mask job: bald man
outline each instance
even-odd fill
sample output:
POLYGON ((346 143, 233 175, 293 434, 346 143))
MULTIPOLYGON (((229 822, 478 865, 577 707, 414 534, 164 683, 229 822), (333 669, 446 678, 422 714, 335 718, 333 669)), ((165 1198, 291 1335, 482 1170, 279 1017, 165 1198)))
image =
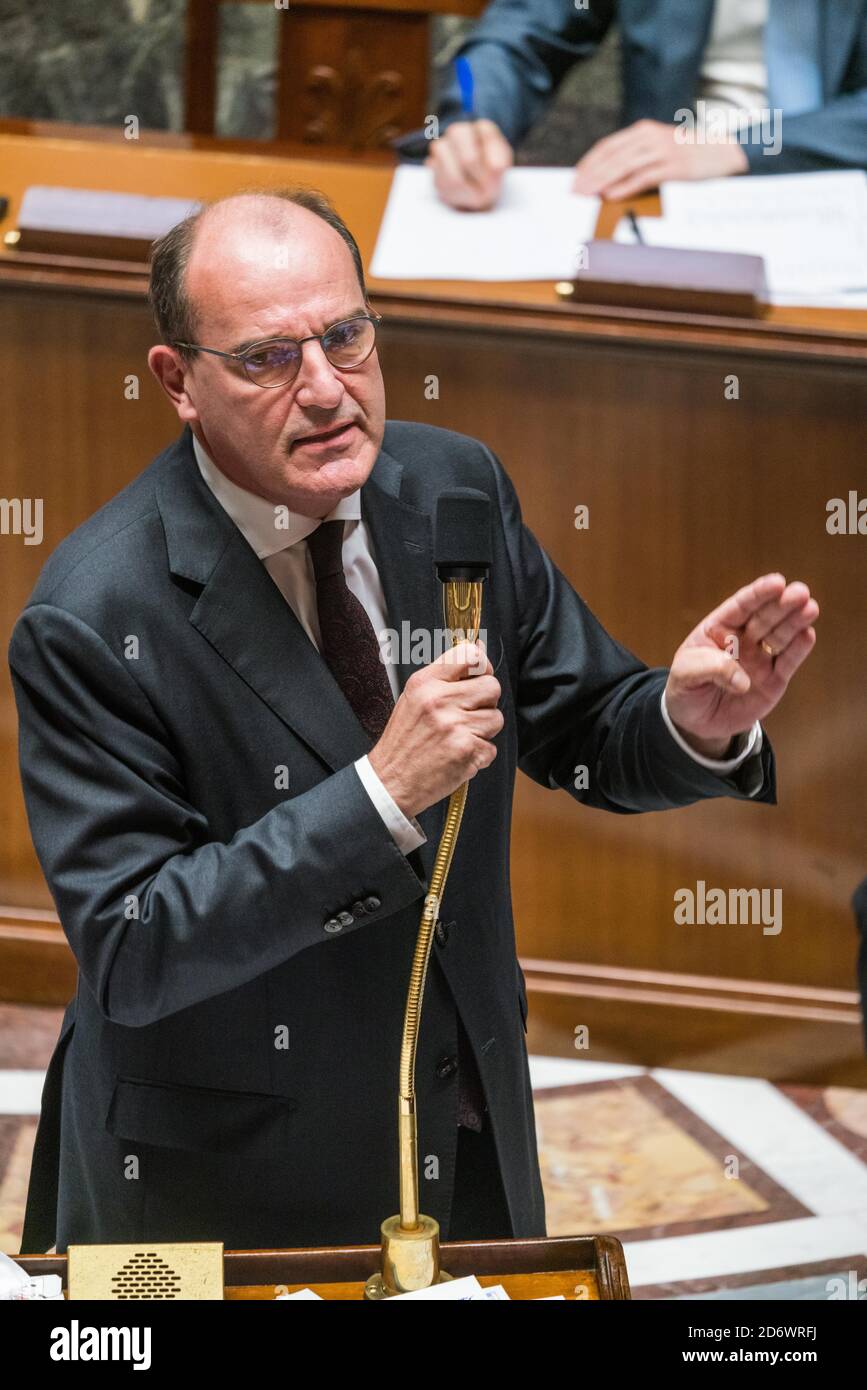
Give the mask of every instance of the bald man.
POLYGON ((685 805, 713 796, 775 801, 773 757, 760 725, 813 645, 818 607, 804 584, 765 574, 722 603, 684 640, 669 668, 650 669, 608 635, 522 523, 518 499, 503 467, 484 444, 446 431, 387 419, 372 310, 353 236, 320 194, 298 191, 228 198, 184 221, 154 248, 150 293, 160 337, 148 360, 184 427, 180 438, 53 552, 14 630, 9 655, 20 722, 21 774, 34 843, 80 971, 46 1080, 21 1247, 30 1251, 94 1241, 222 1240, 228 1249, 371 1243, 397 1206, 397 1060, 410 963, 449 792, 470 779, 469 807, 436 930, 417 1059, 421 1206, 451 1239, 545 1234, 526 1044, 526 991, 516 955, 509 889, 509 822, 516 769, 586 804, 622 814, 685 805), (488 643, 434 654, 441 616, 432 558, 432 516, 439 493, 460 484, 491 498, 493 562, 481 623, 488 643), (411 652, 388 639, 412 631, 411 652))

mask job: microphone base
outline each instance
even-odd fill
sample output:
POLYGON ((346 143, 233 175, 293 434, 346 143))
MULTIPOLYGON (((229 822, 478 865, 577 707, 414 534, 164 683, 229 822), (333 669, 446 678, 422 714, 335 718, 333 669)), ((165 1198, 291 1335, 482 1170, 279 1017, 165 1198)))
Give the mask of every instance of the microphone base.
POLYGON ((407 1230, 400 1225, 400 1214, 387 1218, 382 1224, 382 1269, 370 1277, 366 1283, 364 1297, 366 1301, 374 1301, 430 1287, 450 1280, 452 1276, 439 1268, 439 1223, 433 1218, 419 1214, 417 1227, 407 1230))

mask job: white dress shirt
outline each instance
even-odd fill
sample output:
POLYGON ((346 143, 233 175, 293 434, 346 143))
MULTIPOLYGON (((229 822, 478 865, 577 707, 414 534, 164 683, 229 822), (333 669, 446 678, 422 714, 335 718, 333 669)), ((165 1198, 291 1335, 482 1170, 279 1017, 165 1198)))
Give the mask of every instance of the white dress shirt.
POLYGON ((768 18, 769 0, 716 0, 711 28, 703 55, 697 96, 705 102, 709 114, 718 109, 728 112, 735 110, 754 115, 766 109, 768 97, 767 67, 764 50, 764 33, 768 18))
MULTIPOLYGON (((257 555, 316 648, 321 647, 313 567, 307 546, 299 544, 319 526, 319 520, 286 510, 234 483, 219 469, 197 438, 193 436, 194 454, 203 479, 257 555)), ((388 622, 381 583, 373 559, 368 532, 361 514, 360 489, 344 499, 322 520, 345 519, 343 564, 348 586, 365 608, 386 658, 388 622)), ((417 820, 405 817, 370 764, 366 755, 354 764, 360 779, 401 852, 407 854, 425 842, 426 837, 417 820)), ((708 759, 694 751, 674 726, 668 713, 663 692, 661 708, 664 720, 676 743, 699 764, 724 776, 732 772, 752 753, 761 749, 761 729, 757 721, 738 756, 725 760, 708 759)), ((397 673, 393 661, 383 659, 395 702, 400 694, 397 673)))
MULTIPOLYGON (((298 544, 319 527, 319 520, 279 508, 266 499, 243 488, 225 476, 194 435, 193 446, 198 466, 207 485, 254 550, 315 646, 320 650, 320 635, 313 568, 307 545, 298 544)), ((367 529, 361 515, 360 490, 343 499, 323 520, 345 519, 343 563, 348 587, 361 602, 371 620, 384 657, 388 654, 385 635, 388 625, 383 591, 373 559, 367 529)), ((402 853, 407 854, 425 842, 426 836, 417 821, 404 816, 372 767, 366 755, 354 763, 360 779, 402 853)), ((392 661, 383 660, 395 701, 399 694, 398 676, 392 661)))

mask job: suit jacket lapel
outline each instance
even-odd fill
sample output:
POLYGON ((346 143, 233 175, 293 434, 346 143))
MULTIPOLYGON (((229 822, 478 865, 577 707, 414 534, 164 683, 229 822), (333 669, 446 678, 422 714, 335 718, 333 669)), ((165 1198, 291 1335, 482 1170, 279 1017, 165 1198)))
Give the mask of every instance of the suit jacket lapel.
MULTIPOLYGON (((403 466, 383 449, 361 494, 363 518, 368 529, 375 562, 383 588, 389 625, 398 638, 397 676, 401 692, 417 665, 411 661, 413 633, 430 636, 443 627, 441 587, 435 576, 433 556, 433 529, 430 515, 413 507, 399 497, 403 466)), ((444 821, 447 802, 445 798, 416 817, 428 839, 418 852, 428 881, 444 821)))
MULTIPOLYGON (((371 743, 330 671, 258 557, 202 479, 193 452, 188 430, 165 458, 155 485, 172 573, 203 587, 190 615, 191 623, 274 713, 334 772, 370 751, 371 743)), ((389 625, 400 634, 402 624, 428 633, 442 626, 439 586, 434 578, 431 517, 399 500, 402 464, 382 450, 362 492, 362 507, 384 593, 389 625)), ((428 840, 419 853, 429 877, 445 811, 444 801, 418 817, 428 840)), ((401 691, 414 667, 407 659, 397 666, 401 691)))

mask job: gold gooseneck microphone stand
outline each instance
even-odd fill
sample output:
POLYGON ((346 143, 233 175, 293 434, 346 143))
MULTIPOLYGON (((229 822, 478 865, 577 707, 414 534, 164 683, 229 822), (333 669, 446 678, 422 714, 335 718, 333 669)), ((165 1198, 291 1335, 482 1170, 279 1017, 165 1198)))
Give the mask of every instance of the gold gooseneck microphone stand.
MULTIPOLYGON (((415 1062, 425 981, 434 931, 467 797, 468 783, 464 783, 450 795, 444 827, 425 900, 413 959, 404 1020, 400 1064, 399 1119, 400 1213, 382 1221, 382 1268, 366 1282, 365 1299, 376 1300, 427 1287, 452 1278, 439 1267, 439 1222, 419 1212, 416 1105, 415 1100, 415 1062)), ((454 647, 461 641, 476 641, 481 623, 482 579, 445 579, 443 590, 444 619, 454 647)))

